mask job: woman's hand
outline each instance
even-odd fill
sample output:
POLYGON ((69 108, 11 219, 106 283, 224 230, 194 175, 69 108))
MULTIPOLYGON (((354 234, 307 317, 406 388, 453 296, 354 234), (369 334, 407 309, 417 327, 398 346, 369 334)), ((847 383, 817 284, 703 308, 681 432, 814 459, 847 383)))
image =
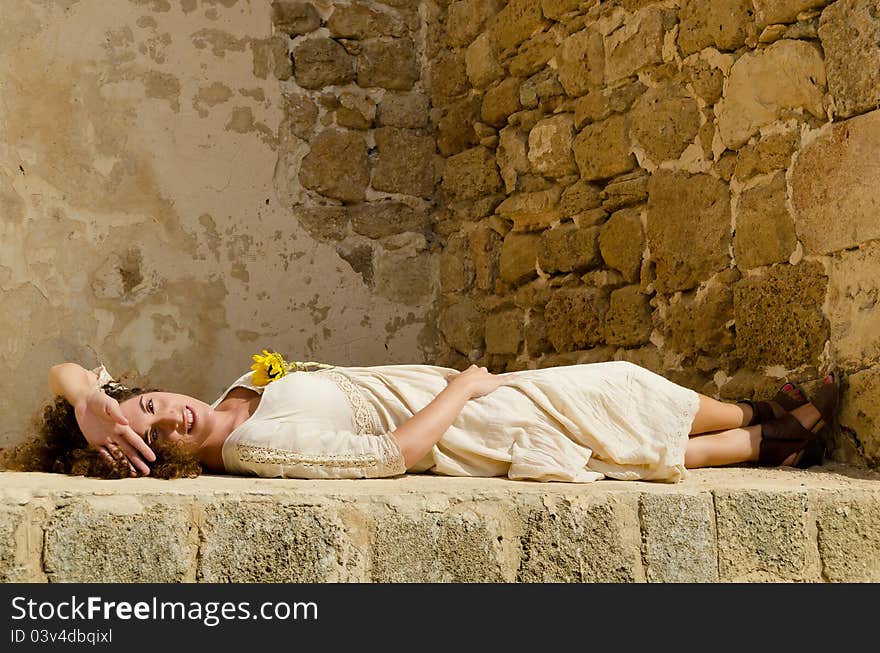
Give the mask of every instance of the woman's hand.
POLYGON ((459 384, 468 389, 470 398, 474 398, 481 397, 490 393, 502 385, 510 381, 514 374, 498 375, 489 372, 486 367, 480 367, 472 365, 464 371, 451 373, 445 376, 447 383, 452 384, 454 383, 459 384))
POLYGON ((149 467, 144 459, 151 462, 155 460, 155 454, 146 443, 129 425, 121 410, 117 401, 100 390, 95 389, 74 406, 77 423, 89 444, 99 450, 100 454, 109 460, 127 460, 133 477, 139 472, 144 475, 149 475, 149 467))

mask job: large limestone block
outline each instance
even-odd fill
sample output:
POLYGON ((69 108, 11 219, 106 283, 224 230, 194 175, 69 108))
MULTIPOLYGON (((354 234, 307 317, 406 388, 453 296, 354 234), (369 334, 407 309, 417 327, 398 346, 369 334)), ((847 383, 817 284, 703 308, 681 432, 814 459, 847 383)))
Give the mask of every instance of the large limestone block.
POLYGON ((782 365, 790 369, 806 364, 817 365, 829 334, 829 325, 822 308, 825 301, 827 278, 821 265, 816 262, 802 262, 797 265, 784 264, 771 267, 763 275, 746 277, 734 285, 734 308, 736 324, 736 347, 739 355, 750 368, 757 369, 773 365, 782 365))
POLYGON ((266 583, 365 581, 363 570, 363 555, 350 539, 340 519, 330 510, 312 506, 288 505, 278 501, 263 502, 238 500, 213 503, 206 506, 198 579, 203 582, 266 583))
POLYGON ((732 66, 724 96, 717 106, 719 132, 722 140, 727 147, 734 150, 745 144, 761 127, 774 121, 788 112, 806 111, 818 118, 825 117, 825 97, 826 75, 821 51, 809 42, 783 39, 762 50, 744 54, 732 66))
POLYGON ((505 219, 513 221, 513 231, 524 231, 539 230, 545 228, 562 217, 562 212, 559 207, 560 191, 557 187, 551 187, 550 189, 528 193, 521 193, 512 195, 503 201, 496 209, 497 213, 505 219))
POLYGON ((756 30, 754 21, 752 0, 682 0, 680 15, 680 24, 678 42, 681 52, 685 56, 712 45, 720 50, 735 50, 754 38, 756 30))
POLYGON ((560 200, 560 208, 565 216, 571 216, 600 207, 602 203, 601 196, 601 188, 594 184, 581 180, 579 180, 565 189, 560 200))
POLYGON ((519 283, 537 275, 536 265, 540 240, 540 236, 536 234, 524 234, 511 231, 505 236, 500 254, 499 271, 501 278, 508 283, 515 284, 519 283))
POLYGON ((272 11, 272 22, 278 31, 294 36, 309 33, 321 26, 321 18, 312 3, 287 0, 274 0, 271 5, 272 11))
POLYGON ((610 178, 634 169, 637 164, 635 156, 631 153, 630 132, 630 118, 626 115, 615 115, 603 121, 588 125, 576 137, 573 145, 575 158, 583 180, 587 181, 610 178))
POLYGON ((406 34, 406 27, 401 19, 389 12, 382 11, 376 7, 365 3, 354 3, 350 5, 335 5, 327 23, 331 37, 361 40, 369 38, 386 36, 393 37, 399 37, 406 34))
POLYGON ((674 351, 684 354, 705 354, 718 357, 730 351, 735 343, 733 320, 734 316, 732 285, 741 277, 734 268, 717 274, 706 287, 699 292, 683 293, 679 300, 667 306, 663 323, 663 328, 667 346, 674 351))
POLYGON ((515 47, 528 38, 535 32, 544 27, 547 23, 542 14, 540 3, 533 0, 510 0, 504 8, 493 18, 490 29, 491 35, 499 50, 504 50, 515 47))
POLYGON ((443 293, 468 291, 473 284, 475 276, 475 265, 469 254, 469 239, 463 234, 455 234, 448 239, 440 260, 440 286, 443 293))
POLYGON ((656 288, 663 293, 692 288, 729 265, 730 219, 730 205, 729 190, 725 182, 704 174, 690 175, 658 169, 649 180, 649 194, 647 220, 647 240, 652 259, 656 265, 656 288))
POLYGON ((690 494, 678 493, 674 495, 645 493, 641 496, 639 508, 643 534, 643 552, 646 568, 646 578, 648 582, 667 583, 718 582, 717 555, 717 541, 713 499, 710 493, 690 494))
POLYGON ((503 520, 479 510, 468 510, 465 505, 439 513, 414 510, 388 512, 375 522, 370 581, 383 583, 430 582, 502 582, 504 569, 503 520))
MULTIPOLYGON (((410 246, 383 252, 379 258, 376 271, 375 290, 377 295, 399 303, 414 306, 431 298, 435 279, 436 256, 426 252, 413 251, 410 246)), ((425 240, 420 236, 421 242, 425 240)))
POLYGON ((442 189, 447 199, 451 201, 468 200, 476 199, 487 194, 494 193, 501 189, 502 183, 493 152, 484 146, 478 146, 455 155, 448 158, 445 163, 442 185, 442 189))
POLYGON ((595 288, 561 288, 554 291, 545 308, 548 337, 558 353, 593 347, 603 342, 605 318, 608 310, 608 298, 603 292, 595 288))
POLYGON ((865 460, 872 466, 880 465, 880 405, 877 398, 880 397, 880 368, 875 366, 847 376, 847 383, 840 410, 839 420, 842 427, 855 433, 861 446, 865 460))
POLYGON ((514 76, 525 77, 532 75, 543 69, 545 65, 555 55, 558 48, 557 35, 552 31, 539 33, 521 45, 516 55, 507 62, 509 73, 514 76))
POLYGON ((547 328, 546 321, 542 312, 538 311, 531 311, 529 315, 529 321, 525 328, 524 334, 526 345, 525 345, 528 355, 533 358, 537 358, 546 353, 552 352, 553 348, 547 336, 547 328))
POLYGON ((300 223, 313 238, 323 242, 337 242, 345 237, 349 222, 349 215, 345 206, 310 206, 304 207, 296 206, 293 213, 300 223))
POLYGON ((544 176, 556 178, 577 173, 577 166, 572 151, 572 145, 574 136, 573 115, 562 113, 540 121, 534 126, 529 134, 528 149, 528 155, 533 171, 544 176))
POLYGON ((534 109, 539 107, 542 102, 546 102, 554 98, 559 99, 564 95, 564 91, 558 80, 557 74, 551 69, 546 69, 533 75, 524 82, 519 89, 520 95, 520 103, 523 107, 534 109))
POLYGON ((599 494, 578 497, 570 501, 558 502, 547 496, 544 503, 538 503, 527 513, 521 561, 516 580, 520 582, 642 582, 641 572, 637 508, 623 501, 612 500, 599 494))
POLYGON ((485 25, 501 8, 503 4, 500 0, 458 0, 450 3, 447 11, 446 40, 449 45, 455 47, 467 46, 482 32, 485 25))
POLYGON ((402 93, 386 92, 377 106, 377 120, 379 125, 406 128, 420 128, 426 126, 427 122, 429 103, 428 97, 418 92, 402 93))
POLYGON ((326 86, 347 84, 355 79, 355 71, 354 60, 338 42, 328 38, 319 37, 303 40, 293 49, 294 72, 297 83, 304 88, 313 89, 320 89, 326 86))
POLYGON ((480 96, 472 95, 447 107, 445 115, 439 120, 437 141, 438 149, 443 156, 449 157, 479 144, 479 138, 474 128, 474 124, 480 121, 481 103, 480 96))
POLYGON ((680 84, 666 83, 646 91, 636 102, 633 108, 631 135, 634 143, 642 147, 650 161, 659 164, 664 161, 678 159, 687 146, 694 141, 700 127, 700 113, 698 103, 689 96, 680 84))
POLYGON ((483 316, 473 301, 468 298, 463 298, 441 305, 439 313, 439 329, 450 346, 460 353, 466 356, 480 349, 484 341, 484 325, 483 316))
POLYGON ((789 130, 764 136, 756 143, 745 146, 737 154, 734 174, 738 180, 746 180, 758 174, 765 174, 775 170, 786 169, 790 166, 792 157, 800 144, 800 134, 796 129, 789 130))
POLYGON ((406 232, 424 233, 430 224, 430 216, 425 210, 418 210, 400 202, 388 201, 364 203, 347 207, 347 212, 350 217, 353 231, 372 239, 377 239, 406 232))
POLYGON ((366 143, 362 135, 355 132, 329 129, 322 132, 312 141, 310 151, 303 159, 298 178, 304 187, 318 192, 329 197, 349 202, 362 201, 365 197, 365 192, 370 179, 369 162, 366 143))
POLYGON ((796 247, 797 241, 794 224, 786 205, 786 189, 785 174, 780 172, 767 181, 759 184, 743 192, 739 200, 734 241, 734 252, 737 266, 746 269, 787 261, 796 247))
POLYGON ((490 290, 494 288, 495 281, 498 277, 502 242, 502 238, 494 229, 482 223, 469 234, 470 246, 470 254, 475 266, 475 281, 478 288, 482 290, 490 290))
POLYGON ((344 92, 339 95, 339 106, 336 111, 336 122, 338 126, 365 130, 371 128, 376 115, 376 104, 374 100, 366 95, 344 92))
POLYGON ((775 582, 811 579, 814 562, 809 559, 806 543, 810 540, 806 521, 808 500, 806 492, 785 492, 756 490, 747 492, 715 491, 716 528, 717 526, 719 580, 727 582, 775 582))
POLYGON ((822 562, 823 575, 828 581, 845 583, 880 582, 880 497, 875 493, 845 494, 839 491, 823 493, 818 501, 817 519, 819 552, 822 562))
POLYGON ((648 184, 650 176, 638 170, 631 173, 618 177, 607 184, 601 193, 602 201, 602 208, 607 211, 615 211, 624 207, 645 202, 648 196, 648 184))
POLYGON ((621 272, 625 279, 630 283, 638 281, 645 247, 645 238, 643 226, 641 220, 641 208, 631 208, 615 212, 601 228, 599 242, 602 258, 607 265, 621 272))
POLYGON ((834 100, 832 106, 837 117, 848 117, 874 109, 880 104, 880 0, 838 0, 824 10, 820 21, 819 32, 827 66, 829 90, 834 100))
POLYGON ((28 527, 29 520, 25 509, 17 506, 2 506, 0 510, 0 582, 6 583, 15 582, 27 582, 33 580, 34 555, 42 548, 42 537, 39 528, 32 532, 28 527))
POLYGON ((521 80, 514 77, 507 77, 486 92, 484 96, 481 111, 481 116, 484 122, 496 127, 501 127, 507 124, 508 118, 520 109, 520 90, 521 80))
POLYGON ((379 87, 391 90, 410 90, 420 77, 420 66, 415 45, 409 37, 388 41, 377 39, 370 39, 363 41, 361 51, 357 58, 357 84, 362 87, 379 87))
POLYGON ((184 511, 178 507, 159 504, 145 505, 133 496, 98 497, 83 501, 75 501, 53 513, 46 527, 44 557, 45 570, 51 582, 90 582, 97 578, 104 582, 179 582, 195 580, 190 574, 195 563, 198 538, 184 511))
POLYGON ((579 129, 588 123, 603 120, 613 113, 623 113, 629 110, 635 101, 647 88, 639 81, 635 81, 613 89, 601 91, 597 90, 589 92, 586 96, 578 98, 574 103, 575 124, 579 129))
POLYGON ((832 355, 839 364, 852 368, 880 361, 880 306, 876 305, 880 293, 880 244, 875 242, 858 250, 842 252, 840 256, 831 259, 829 272, 827 313, 830 324, 832 355))
POLYGON ((378 157, 375 167, 372 182, 373 187, 378 190, 421 197, 427 199, 434 195, 434 169, 435 143, 433 137, 421 136, 418 132, 390 127, 375 129, 375 140, 378 151, 378 157))
POLYGON ((479 89, 485 88, 504 75, 504 69, 499 62, 495 47, 487 32, 477 38, 467 49, 465 55, 466 70, 468 79, 473 87, 479 89))
MULTIPOLYGON (((724 74, 721 68, 717 66, 717 61, 712 61, 700 56, 687 57, 683 65, 683 71, 692 85, 695 92, 709 105, 715 104, 720 98, 723 92, 724 74)), ((714 52, 712 49, 706 52, 714 52)))
POLYGON ((524 319, 522 311, 518 309, 513 309, 487 316, 485 333, 486 349, 487 354, 517 354, 523 338, 523 325, 524 319))
POLYGON ((832 0, 754 0, 755 17, 758 28, 762 29, 768 25, 795 22, 801 13, 819 9, 829 4, 832 0))
POLYGON ((459 51, 443 54, 431 62, 430 75, 430 87, 431 99, 434 106, 444 106, 454 101, 468 91, 468 82, 466 58, 464 52, 459 51))
POLYGON ((869 240, 880 238, 880 221, 877 217, 880 206, 880 157, 876 156, 880 148, 880 110, 832 125, 798 154, 791 172, 791 197, 798 236, 808 254, 827 253, 858 245, 869 240))
POLYGON ((572 223, 563 223, 544 232, 538 253, 538 261, 542 270, 549 273, 585 270, 599 266, 602 261, 599 249, 599 227, 579 227, 572 223))
POLYGON ((639 286, 628 286, 611 291, 609 309, 606 315, 605 326, 606 342, 611 345, 626 347, 633 347, 648 343, 652 330, 650 297, 642 293, 639 286))
POLYGON ((557 21, 567 13, 575 11, 579 9, 584 10, 593 6, 598 2, 595 0, 541 0, 540 2, 544 16, 557 21))
POLYGON ((668 18, 665 11, 655 8, 649 8, 636 14, 635 18, 627 21, 619 28, 606 37, 604 47, 605 59, 604 74, 606 83, 611 83, 637 73, 642 67, 663 62, 663 41, 668 18))
POLYGON ((558 58, 558 74, 559 80, 568 96, 577 97, 602 86, 604 79, 604 43, 602 35, 595 27, 591 26, 567 37, 559 47, 558 58))

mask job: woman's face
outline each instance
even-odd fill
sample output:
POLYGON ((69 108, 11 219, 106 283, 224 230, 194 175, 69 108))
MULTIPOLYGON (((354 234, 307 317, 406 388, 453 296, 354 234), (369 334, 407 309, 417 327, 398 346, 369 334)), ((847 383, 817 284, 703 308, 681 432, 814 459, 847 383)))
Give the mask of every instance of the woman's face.
POLYGON ((208 404, 187 395, 165 392, 149 392, 130 398, 119 404, 131 427, 150 445, 159 440, 197 445, 204 441, 211 432, 215 419, 213 410, 208 404))

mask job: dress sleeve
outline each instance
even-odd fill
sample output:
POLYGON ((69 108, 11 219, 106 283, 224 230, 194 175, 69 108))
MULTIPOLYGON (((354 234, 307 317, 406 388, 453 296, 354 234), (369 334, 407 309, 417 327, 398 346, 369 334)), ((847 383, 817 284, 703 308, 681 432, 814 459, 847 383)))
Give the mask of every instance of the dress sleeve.
POLYGON ((109 383, 115 383, 115 379, 110 375, 105 366, 102 363, 100 366, 91 370, 92 372, 98 376, 97 386, 102 387, 109 383))
POLYGON ((258 444, 253 442, 237 442, 233 445, 227 471, 231 473, 249 473, 264 477, 302 478, 307 479, 338 478, 373 478, 400 475, 406 472, 403 456, 395 439, 389 432, 376 435, 364 435, 346 431, 330 431, 304 432, 294 424, 261 425, 271 430, 261 436, 258 444))

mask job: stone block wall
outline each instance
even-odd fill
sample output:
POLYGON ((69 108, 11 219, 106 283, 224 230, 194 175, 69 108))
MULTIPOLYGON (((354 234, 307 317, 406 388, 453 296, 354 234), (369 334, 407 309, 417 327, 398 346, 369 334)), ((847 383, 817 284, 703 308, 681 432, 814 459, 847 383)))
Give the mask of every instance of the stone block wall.
POLYGON ((330 245, 375 295, 408 305, 432 305, 440 248, 431 229, 438 169, 435 138, 428 120, 430 99, 422 72, 427 56, 425 31, 428 12, 419 1, 400 0, 385 2, 308 2, 277 0, 271 4, 276 46, 292 63, 280 77, 284 108, 276 183, 298 221, 313 238, 330 245))
POLYGON ((880 499, 876 473, 864 472, 863 478, 845 473, 731 468, 698 470, 683 484, 602 481, 594 484, 526 483, 501 479, 441 478, 417 475, 359 483, 204 476, 198 479, 105 481, 47 474, 0 473, 0 582, 133 582, 334 583, 363 582, 744 583, 876 583, 880 578, 880 499))
POLYGON ((443 34, 429 74, 438 150, 445 159, 435 229, 445 244, 440 264, 439 327, 450 349, 439 361, 460 368, 473 361, 498 371, 613 359, 633 361, 707 395, 731 399, 769 396, 788 377, 803 382, 808 393, 830 367, 842 371, 844 390, 840 422, 827 451, 839 461, 880 465, 880 308, 880 256, 877 248, 880 165, 880 21, 875 0, 508 0, 458 0, 441 4, 443 34))

